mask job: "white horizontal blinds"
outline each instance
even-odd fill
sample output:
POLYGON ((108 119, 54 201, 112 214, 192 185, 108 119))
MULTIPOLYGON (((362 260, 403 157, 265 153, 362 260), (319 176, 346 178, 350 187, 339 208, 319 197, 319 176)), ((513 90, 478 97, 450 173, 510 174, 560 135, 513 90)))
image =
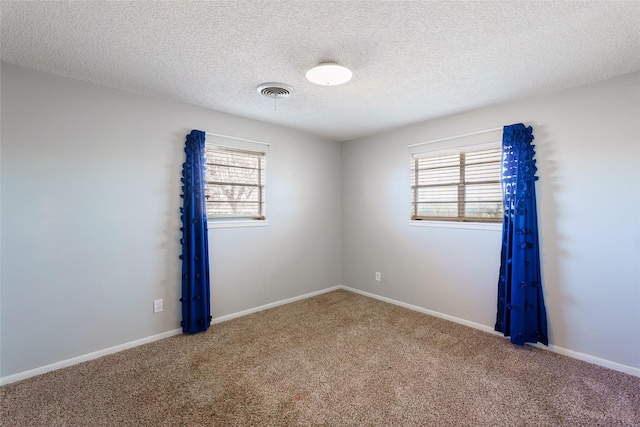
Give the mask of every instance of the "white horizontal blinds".
POLYGON ((416 158, 412 160, 412 220, 436 220, 486 222, 500 222, 502 218, 502 194, 500 178, 501 156, 501 147, 416 158))
POLYGON ((212 145, 205 145, 206 167, 206 185, 207 215, 211 218, 240 218, 265 219, 265 155, 261 152, 238 150, 212 145))
POLYGON ((464 153, 465 185, 464 183, 465 193, 464 199, 465 205, 464 217, 471 218, 481 219, 489 221, 501 222, 503 214, 502 189, 501 182, 501 165, 502 155, 501 148, 498 148, 468 152, 464 153))
POLYGON ((458 195, 460 179, 460 157, 459 153, 414 159, 413 177, 414 187, 414 210, 413 215, 414 219, 425 218, 444 217, 449 219, 458 217, 459 208, 458 203, 458 195))

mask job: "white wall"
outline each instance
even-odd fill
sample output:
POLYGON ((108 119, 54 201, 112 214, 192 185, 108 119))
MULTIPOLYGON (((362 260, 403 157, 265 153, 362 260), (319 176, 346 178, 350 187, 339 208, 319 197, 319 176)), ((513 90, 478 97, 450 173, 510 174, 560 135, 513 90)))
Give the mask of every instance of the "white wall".
POLYGON ((340 284, 341 254, 341 144, 265 123, 124 92, 2 63, 1 249, 0 376, 4 377, 178 328, 180 320, 179 239, 180 177, 185 136, 192 128, 272 142, 267 155, 267 210, 269 223, 267 227, 210 230, 212 316, 218 317, 340 284), (152 314, 152 300, 164 297, 164 313, 152 314))
POLYGON ((550 344, 633 368, 640 369, 640 73, 635 73, 610 80, 533 98, 515 101, 410 126, 389 133, 347 142, 343 147, 343 285, 491 327, 495 324, 497 278, 499 265, 500 231, 409 227, 410 203, 409 144, 522 122, 533 126, 539 167, 538 196, 543 282, 549 320, 550 344), (374 271, 382 272, 382 282, 374 282, 374 271))
POLYGON ((167 101, 127 93, 1 63, 1 175, 0 377, 4 377, 179 328, 179 237, 180 176, 185 135, 193 128, 272 142, 268 155, 268 227, 210 230, 213 317, 219 317, 337 285, 348 286, 484 325, 493 327, 500 240, 499 231, 409 227, 409 158, 407 144, 520 122, 533 125, 539 165, 538 195, 544 282, 553 345, 640 369, 640 77, 638 73, 549 95, 512 102, 410 126, 385 134, 340 144, 289 129, 167 101), (152 299, 165 298, 165 312, 152 315, 152 299), (382 271, 382 282, 374 282, 374 271, 382 271))

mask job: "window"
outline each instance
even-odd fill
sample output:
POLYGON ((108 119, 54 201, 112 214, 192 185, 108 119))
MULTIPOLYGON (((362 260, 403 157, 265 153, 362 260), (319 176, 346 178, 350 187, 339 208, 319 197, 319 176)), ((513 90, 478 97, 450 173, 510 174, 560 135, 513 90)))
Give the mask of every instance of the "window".
POLYGON ((502 155, 500 146, 469 151, 450 152, 445 154, 439 153, 424 153, 412 159, 411 177, 412 181, 412 220, 452 221, 461 222, 501 222, 503 214, 502 192, 500 175, 502 155))
POLYGON ((234 149, 209 144, 205 146, 206 168, 206 188, 205 192, 207 211, 208 219, 240 219, 265 220, 265 153, 261 152, 234 149))

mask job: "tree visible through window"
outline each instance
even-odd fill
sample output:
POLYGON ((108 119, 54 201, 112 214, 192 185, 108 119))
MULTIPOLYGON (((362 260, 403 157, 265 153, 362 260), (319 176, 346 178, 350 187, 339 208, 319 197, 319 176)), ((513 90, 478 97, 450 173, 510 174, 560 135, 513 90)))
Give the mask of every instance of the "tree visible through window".
POLYGON ((231 149, 213 145, 205 145, 206 165, 206 182, 207 216, 212 219, 231 218, 240 218, 260 220, 265 220, 265 153, 259 152, 231 149))
POLYGON ((501 161, 501 147, 470 151, 464 151, 441 155, 424 155, 412 159, 411 177, 412 181, 412 220, 429 220, 475 222, 502 222, 503 213, 502 192, 500 175, 501 161))

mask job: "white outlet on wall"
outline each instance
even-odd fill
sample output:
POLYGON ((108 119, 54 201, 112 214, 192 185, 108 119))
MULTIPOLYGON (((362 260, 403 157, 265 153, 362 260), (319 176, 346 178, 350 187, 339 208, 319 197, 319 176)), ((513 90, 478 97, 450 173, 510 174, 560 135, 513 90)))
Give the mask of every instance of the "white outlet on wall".
POLYGON ((154 300, 154 313, 158 313, 163 311, 163 299, 156 299, 158 300, 154 300))
POLYGON ((381 281, 381 274, 380 272, 376 272, 375 275, 375 280, 377 281, 381 281))

